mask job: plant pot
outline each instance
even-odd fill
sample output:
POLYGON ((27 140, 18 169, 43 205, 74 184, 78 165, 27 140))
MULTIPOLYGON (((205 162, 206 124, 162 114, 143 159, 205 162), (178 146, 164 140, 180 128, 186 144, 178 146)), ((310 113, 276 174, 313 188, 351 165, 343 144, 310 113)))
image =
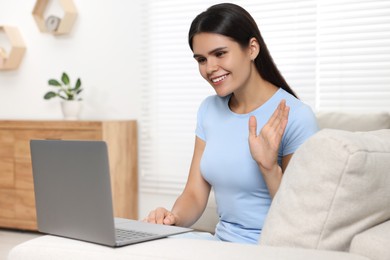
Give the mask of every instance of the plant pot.
POLYGON ((61 103, 61 107, 63 114, 65 120, 78 120, 81 110, 82 106, 82 102, 81 101, 73 100, 69 100, 65 101, 62 101, 61 103))

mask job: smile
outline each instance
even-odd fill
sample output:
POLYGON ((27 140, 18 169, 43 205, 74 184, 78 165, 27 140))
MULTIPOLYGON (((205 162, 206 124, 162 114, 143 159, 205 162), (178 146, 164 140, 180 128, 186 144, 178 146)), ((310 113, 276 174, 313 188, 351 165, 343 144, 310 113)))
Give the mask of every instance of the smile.
POLYGON ((225 79, 228 75, 228 74, 224 75, 223 75, 219 77, 211 79, 211 80, 213 83, 217 83, 225 79))

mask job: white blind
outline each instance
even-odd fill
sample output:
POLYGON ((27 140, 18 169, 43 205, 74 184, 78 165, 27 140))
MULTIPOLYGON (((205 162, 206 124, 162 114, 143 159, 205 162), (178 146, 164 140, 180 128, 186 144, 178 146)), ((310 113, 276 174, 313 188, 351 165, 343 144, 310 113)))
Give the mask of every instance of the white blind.
MULTIPOLYGON (((390 1, 328 0, 249 0, 247 1, 231 1, 245 7, 253 16, 257 23, 276 63, 290 85, 302 100, 317 110, 357 110, 390 111, 390 1)), ((190 24, 196 15, 218 1, 194 0, 181 1, 175 0, 149 0, 144 3, 145 18, 144 27, 144 35, 143 72, 144 80, 142 100, 143 107, 140 123, 140 187, 143 192, 178 194, 182 189, 186 180, 192 155, 195 136, 196 113, 201 101, 207 96, 214 93, 211 87, 200 75, 187 41, 187 36, 190 24)))
POLYGON ((319 91, 317 107, 321 110, 327 110, 390 111, 390 1, 386 0, 379 1, 345 0, 319 1, 318 8, 318 57, 319 61, 318 78, 319 91))

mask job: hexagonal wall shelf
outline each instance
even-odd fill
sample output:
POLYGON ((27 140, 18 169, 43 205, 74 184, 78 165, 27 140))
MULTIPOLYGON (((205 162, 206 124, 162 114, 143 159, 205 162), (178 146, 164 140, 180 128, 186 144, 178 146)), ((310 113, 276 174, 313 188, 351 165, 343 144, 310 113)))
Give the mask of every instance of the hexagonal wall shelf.
POLYGON ((17 68, 20 64, 26 50, 25 44, 18 29, 16 27, 8 26, 0 26, 0 34, 4 33, 11 46, 8 52, 0 46, 0 70, 12 70, 17 68))
POLYGON ((75 6, 72 0, 59 0, 64 13, 63 17, 61 18, 54 16, 50 16, 45 19, 44 16, 45 9, 47 8, 49 2, 54 0, 37 0, 33 10, 32 14, 37 24, 40 31, 50 33, 56 35, 66 34, 70 32, 73 25, 77 16, 77 11, 75 6))

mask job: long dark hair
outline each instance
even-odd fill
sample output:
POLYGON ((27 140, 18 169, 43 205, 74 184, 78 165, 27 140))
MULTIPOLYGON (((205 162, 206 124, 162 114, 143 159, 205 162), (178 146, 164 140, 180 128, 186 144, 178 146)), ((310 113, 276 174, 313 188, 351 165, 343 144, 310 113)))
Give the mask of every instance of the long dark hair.
POLYGON ((257 69, 261 77, 278 87, 280 87, 296 97, 297 96, 287 83, 276 66, 262 37, 259 29, 253 17, 243 8, 237 5, 229 3, 222 3, 210 7, 205 11, 199 14, 192 22, 189 32, 188 39, 191 50, 193 50, 193 37, 197 34, 203 32, 214 33, 226 36, 239 43, 242 48, 248 47, 251 38, 256 38, 260 46, 260 52, 254 61, 257 69))

